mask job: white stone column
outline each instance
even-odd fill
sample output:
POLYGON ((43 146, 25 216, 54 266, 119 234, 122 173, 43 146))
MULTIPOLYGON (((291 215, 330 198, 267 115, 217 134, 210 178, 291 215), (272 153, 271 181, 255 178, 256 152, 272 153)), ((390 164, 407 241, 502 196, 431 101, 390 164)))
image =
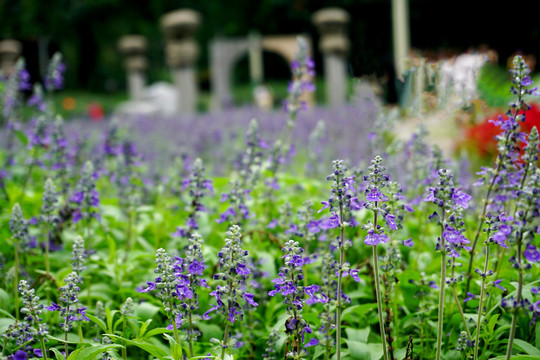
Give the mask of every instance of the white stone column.
POLYGON ((326 8, 320 10, 313 14, 312 20, 319 30, 321 36, 319 44, 319 48, 323 54, 324 62, 324 74, 325 78, 327 102, 332 106, 337 106, 345 104, 347 100, 347 57, 350 47, 350 43, 346 33, 346 26, 349 21, 349 14, 341 8, 326 8))
POLYGON ((393 42, 394 64, 397 75, 399 79, 402 79, 403 74, 406 69, 405 60, 409 55, 410 47, 410 36, 409 13, 409 0, 392 0, 392 15, 393 37, 393 42))
POLYGON ((166 13, 161 20, 161 25, 166 37, 166 57, 168 66, 172 69, 174 82, 178 93, 178 113, 185 114, 192 114, 196 112, 197 106, 197 84, 195 64, 199 56, 199 47, 193 36, 201 22, 201 17, 199 13, 193 10, 187 9, 183 9, 166 13))
POLYGON ((128 92, 132 101, 141 101, 144 97, 144 92, 146 85, 146 77, 145 72, 148 66, 148 62, 145 54, 147 47, 147 43, 145 37, 138 35, 126 35, 119 40, 118 45, 119 50, 125 57, 124 63, 127 73, 128 92))
POLYGON ((15 65, 22 51, 22 45, 19 41, 11 39, 7 39, 0 41, 0 69, 3 74, 10 76, 15 69, 15 65))
POLYGON ((248 38, 249 44, 249 58, 250 78, 253 86, 260 85, 263 81, 263 77, 264 75, 262 42, 260 34, 256 33, 251 33, 248 38))

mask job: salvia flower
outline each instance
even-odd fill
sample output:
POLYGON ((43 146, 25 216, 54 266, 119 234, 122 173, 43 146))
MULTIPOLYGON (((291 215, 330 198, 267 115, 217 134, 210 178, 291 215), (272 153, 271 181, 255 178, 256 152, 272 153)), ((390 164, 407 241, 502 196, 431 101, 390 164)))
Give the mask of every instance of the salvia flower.
POLYGON ((158 275, 153 282, 147 282, 148 287, 140 292, 144 293, 154 291, 156 297, 162 300, 165 312, 170 321, 172 322, 170 326, 172 328, 174 323, 177 329, 182 324, 181 313, 178 303, 180 299, 177 290, 181 280, 176 275, 175 267, 173 258, 170 257, 164 249, 161 248, 156 251, 155 262, 157 266, 154 272, 158 275))
POLYGON ((96 189, 94 175, 95 177, 93 163, 88 160, 83 167, 81 177, 70 200, 75 205, 75 211, 73 217, 73 222, 77 222, 82 219, 87 219, 94 218, 99 219, 98 209, 100 204, 98 191, 96 189))
POLYGON ((281 293, 284 299, 284 303, 287 307, 287 313, 291 316, 287 319, 285 333, 295 339, 293 343, 298 344, 297 347, 293 347, 291 356, 300 356, 302 349, 300 345, 306 345, 305 336, 306 333, 312 334, 312 330, 302 316, 302 312, 304 305, 308 301, 304 298, 307 296, 311 303, 318 302, 322 302, 322 298, 317 298, 314 293, 320 290, 319 285, 303 286, 303 272, 302 268, 304 264, 303 257, 304 250, 300 247, 298 242, 290 240, 284 245, 282 250, 284 254, 284 266, 280 268, 279 277, 272 281, 275 288, 268 293, 271 297, 281 293))
POLYGON ((228 201, 229 207, 222 213, 220 215, 219 219, 216 220, 216 222, 221 223, 228 221, 229 222, 238 224, 243 222, 247 220, 251 215, 249 209, 247 205, 247 201, 249 197, 250 190, 241 188, 239 181, 231 181, 230 184, 231 190, 227 193, 222 194, 221 201, 228 201))
POLYGON ((23 243, 28 240, 29 235, 28 232, 28 226, 27 228, 28 223, 23 217, 22 211, 20 206, 17 202, 13 207, 11 217, 9 222, 9 226, 13 237, 17 242, 21 242, 23 243))
POLYGON ((124 317, 128 317, 133 316, 134 312, 134 303, 132 298, 130 297, 129 296, 121 306, 120 311, 120 312, 124 317))
POLYGON ((243 307, 240 305, 241 301, 255 307, 259 306, 254 300, 253 294, 242 291, 242 287, 250 271, 246 264, 246 258, 249 253, 241 248, 242 243, 241 238, 240 227, 236 225, 232 225, 226 233, 225 245, 218 254, 219 262, 219 273, 214 275, 214 280, 218 280, 223 284, 217 286, 216 290, 210 293, 216 300, 217 304, 215 305, 203 315, 203 319, 209 319, 209 314, 214 311, 224 315, 230 323, 234 324, 234 322, 243 318, 243 307))
MULTIPOLYGON (((326 224, 326 228, 336 228, 340 226, 345 226, 346 219, 351 218, 350 211, 359 209, 356 205, 355 199, 354 178, 348 175, 348 170, 343 160, 335 160, 332 162, 333 168, 333 172, 325 178, 332 182, 331 189, 332 194, 327 203, 322 201, 323 207, 321 210, 328 208, 331 214, 326 224)), ((347 224, 352 226, 351 219, 347 224)), ((344 244, 338 244, 338 247, 342 246, 344 244)))
POLYGON ((61 53, 55 52, 53 56, 49 63, 47 74, 45 78, 45 86, 50 93, 55 90, 59 90, 63 88, 64 80, 64 74, 66 70, 66 67, 63 61, 63 57, 61 53))
POLYGON ((77 236, 72 247, 72 256, 71 258, 73 267, 73 271, 77 274, 79 278, 79 282, 82 283, 83 279, 82 272, 86 270, 85 264, 88 254, 85 248, 85 242, 81 236, 77 236))
POLYGON ((41 214, 40 218, 41 222, 45 223, 51 226, 58 220, 57 217, 56 212, 58 209, 58 199, 57 195, 56 188, 52 179, 48 178, 45 183, 43 196, 42 197, 42 201, 41 214))
POLYGON ((47 310, 52 311, 59 311, 63 320, 60 324, 60 328, 65 332, 70 331, 75 323, 79 321, 90 321, 86 316, 86 307, 80 307, 79 300, 80 287, 78 286, 80 279, 76 272, 71 272, 65 279, 65 285, 59 288, 60 296, 59 298, 61 305, 59 305, 53 302, 50 306, 46 307, 47 310))
POLYGON ((202 202, 203 198, 213 192, 212 181, 205 177, 205 169, 202 160, 198 158, 195 161, 192 166, 189 178, 183 181, 182 186, 183 191, 187 190, 189 197, 186 202, 189 204, 186 209, 188 212, 187 228, 178 227, 174 235, 182 237, 188 237, 194 231, 199 229, 197 222, 200 213, 205 211, 205 208, 202 202))
POLYGON ((180 309, 184 320, 186 337, 192 354, 192 343, 197 340, 200 333, 194 326, 201 318, 198 313, 200 306, 199 301, 199 297, 197 292, 200 287, 208 287, 206 281, 203 277, 204 268, 206 268, 203 256, 202 249, 203 240, 200 235, 193 232, 188 241, 188 245, 185 252, 185 258, 176 258, 175 266, 175 274, 178 280, 176 293, 180 300, 180 309))
POLYGON ((25 315, 24 320, 29 324, 32 330, 32 336, 38 340, 45 340, 49 332, 46 324, 42 322, 41 314, 43 310, 43 305, 39 303, 39 298, 35 294, 35 290, 31 288, 26 280, 20 280, 18 289, 23 301, 23 306, 20 311, 25 315))
POLYGON ((260 176, 264 151, 267 146, 259 136, 259 125, 257 119, 252 119, 249 125, 246 135, 246 144, 244 152, 240 156, 238 167, 240 186, 247 189, 252 189, 256 186, 260 176))
POLYGON ((32 96, 28 99, 27 105, 30 107, 36 107, 36 108, 39 112, 44 113, 47 109, 47 105, 44 99, 43 89, 42 89, 41 85, 35 83, 32 96))
POLYGON ((471 197, 462 190, 461 187, 455 187, 453 181, 453 175, 450 170, 444 169, 439 169, 438 176, 437 186, 428 188, 428 194, 424 201, 431 202, 440 208, 439 212, 435 212, 430 216, 430 220, 434 221, 442 227, 442 242, 440 237, 437 244, 437 250, 444 251, 452 257, 460 257, 459 251, 463 248, 470 251, 469 242, 464 233, 463 209, 467 208, 471 197), (444 243, 444 250, 442 247, 444 243))
POLYGON ((288 122, 292 122, 291 127, 294 125, 298 112, 306 107, 305 102, 301 100, 302 95, 307 92, 312 92, 316 89, 311 80, 314 75, 314 62, 308 54, 308 46, 306 40, 302 37, 298 37, 297 43, 298 45, 298 49, 294 60, 291 65, 293 72, 293 81, 289 84, 288 89, 289 95, 285 104, 285 108, 289 116, 288 122))
POLYGON ((382 164, 382 157, 376 156, 372 161, 368 168, 369 174, 363 177, 367 184, 365 191, 365 198, 364 207, 369 210, 373 211, 374 215, 374 220, 363 226, 363 230, 367 230, 367 234, 364 240, 364 244, 374 246, 383 243, 388 243, 389 239, 384 227, 380 225, 384 221, 390 230, 397 230, 402 216, 397 217, 392 212, 393 208, 397 207, 396 203, 399 190, 397 183, 389 183, 390 176, 384 173, 385 168, 382 164), (383 191, 386 186, 392 189, 392 201, 390 205, 386 203, 390 199, 383 191))

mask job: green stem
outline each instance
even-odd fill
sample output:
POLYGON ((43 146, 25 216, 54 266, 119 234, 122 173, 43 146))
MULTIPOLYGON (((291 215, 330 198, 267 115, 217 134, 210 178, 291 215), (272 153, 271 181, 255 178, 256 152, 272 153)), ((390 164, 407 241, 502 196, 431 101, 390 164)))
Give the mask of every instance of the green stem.
MULTIPOLYGON (((517 262, 519 266, 519 273, 518 282, 517 297, 516 301, 519 306, 522 298, 523 280, 523 270, 521 266, 522 264, 522 254, 521 249, 522 239, 522 235, 518 237, 517 246, 517 262)), ((508 360, 511 358, 514 339, 515 337, 517 323, 518 311, 519 308, 515 308, 514 311, 511 326, 506 355, 506 360, 508 360)), ((520 234, 523 234, 523 229, 521 229, 520 234)))
MULTIPOLYGON (((127 360, 127 350, 126 346, 124 346, 121 351, 122 354, 122 358, 125 360, 127 360)), ((125 337, 126 320, 126 319, 124 316, 123 323, 122 333, 125 337)))
POLYGON ((45 256, 47 280, 48 279, 50 278, 50 264, 49 260, 50 242, 50 236, 49 223, 47 220, 46 224, 45 235, 45 256))
POLYGON ((225 355, 226 347, 226 345, 228 338, 230 327, 230 323, 228 320, 225 329, 223 341, 222 346, 221 359, 223 360, 225 355))
POLYGON ((78 332, 79 340, 81 344, 84 343, 84 340, 82 332, 82 325, 80 321, 78 327, 78 332))
POLYGON ((13 287, 15 298, 15 307, 16 319, 19 320, 19 296, 18 292, 19 272, 19 242, 17 239, 15 242, 15 259, 14 278, 14 282, 13 287))
POLYGON ((30 164, 29 165, 23 181, 21 197, 20 198, 20 202, 24 198, 26 186, 31 175, 32 170, 37 158, 38 153, 37 155, 38 148, 34 146, 33 151, 32 159, 30 164))
POLYGON ((342 302, 342 280, 344 260, 345 256, 344 241, 344 235, 343 212, 343 206, 340 202, 339 208, 340 224, 340 256, 339 263, 338 284, 337 293, 336 326, 336 352, 337 360, 341 360, 341 324, 342 302))
MULTIPOLYGON (((484 267, 482 279, 481 290, 479 302, 478 315, 476 334, 475 339, 474 356, 474 360, 478 359, 479 340, 479 336, 481 327, 481 320, 483 309, 483 303, 485 292, 485 286, 486 274, 488 270, 489 258, 489 244, 486 244, 485 262, 484 267)), ((489 239, 489 230, 487 236, 489 239)))
MULTIPOLYGON (((386 342, 385 332, 384 325, 382 304, 381 299, 380 292, 379 275, 378 264, 377 245, 373 245, 373 250, 374 278, 376 294, 378 313, 380 329, 381 339, 382 342, 384 359, 388 360, 388 356, 386 342)), ((375 221, 374 227, 376 228, 376 216, 375 221)))
POLYGON ((468 327, 468 325, 462 308, 459 301, 455 287, 452 287, 452 291, 454 300, 457 306, 460 313, 461 318, 465 328, 466 332, 468 336, 469 341, 473 342, 472 341, 472 336, 468 327))
POLYGON ((443 233, 444 221, 444 208, 443 213, 441 227, 441 272, 440 291, 438 313, 437 343, 436 348, 436 360, 440 360, 441 358, 443 327, 444 305, 445 294, 446 280, 446 254, 444 237, 443 233))
MULTIPOLYGON (((65 335, 64 337, 65 341, 64 346, 65 352, 65 356, 66 360, 69 356, 68 339, 68 331, 65 330, 65 335)), ((68 328, 67 327, 69 316, 66 316, 65 322, 64 325, 64 329, 68 328)), ((70 307, 68 303, 66 310, 66 313, 69 314, 69 309, 70 307)))
POLYGON ((44 338, 41 338, 41 346, 43 357, 44 360, 45 360, 49 359, 47 357, 47 350, 45 346, 44 338))

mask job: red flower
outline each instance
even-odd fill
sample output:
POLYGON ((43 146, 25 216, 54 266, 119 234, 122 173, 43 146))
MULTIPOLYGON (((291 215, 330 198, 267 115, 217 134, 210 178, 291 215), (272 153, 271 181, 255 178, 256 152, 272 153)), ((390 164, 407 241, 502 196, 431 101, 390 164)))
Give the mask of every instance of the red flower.
MULTIPOLYGON (((502 133, 502 130, 496 125, 489 121, 497 118, 502 115, 506 119, 506 115, 498 113, 488 117, 478 124, 468 127, 465 132, 466 142, 471 147, 476 150, 481 157, 495 157, 497 154, 497 142, 495 138, 498 135, 502 133)), ((540 129, 540 106, 536 104, 532 104, 531 109, 525 112, 526 116, 525 122, 520 123, 521 131, 528 135, 534 126, 540 129)), ((521 143, 520 146, 522 150, 526 143, 521 143)), ((519 113, 523 113, 521 110, 519 113)))

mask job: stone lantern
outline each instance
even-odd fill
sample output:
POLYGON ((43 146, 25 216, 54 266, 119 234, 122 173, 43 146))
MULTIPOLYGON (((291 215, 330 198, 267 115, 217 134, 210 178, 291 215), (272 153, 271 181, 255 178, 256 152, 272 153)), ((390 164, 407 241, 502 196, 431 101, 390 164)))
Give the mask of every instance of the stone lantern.
POLYGON ((19 41, 11 39, 7 39, 0 41, 0 69, 4 75, 11 75, 15 68, 16 63, 22 51, 22 45, 19 41))
POLYGON ((346 30, 346 26, 349 22, 349 15, 345 10, 338 8, 325 8, 314 13, 312 17, 312 21, 319 31, 321 36, 319 43, 319 49, 323 53, 326 90, 327 100, 330 105, 343 105, 347 100, 347 56, 350 48, 350 44, 346 30))
POLYGON ((148 67, 148 62, 145 55, 147 48, 147 42, 145 37, 138 35, 128 35, 121 37, 118 43, 119 52, 125 57, 124 62, 124 66, 127 72, 128 91, 132 101, 141 101, 144 96, 144 90, 146 86, 146 79, 145 72, 148 67))
POLYGON ((178 112, 186 114, 195 113, 197 104, 197 86, 195 66, 199 56, 199 46, 194 37, 195 32, 201 24, 201 17, 199 13, 193 10, 187 9, 180 9, 165 14, 161 19, 161 27, 164 32, 166 39, 166 61, 173 73, 173 80, 178 93, 178 112))

